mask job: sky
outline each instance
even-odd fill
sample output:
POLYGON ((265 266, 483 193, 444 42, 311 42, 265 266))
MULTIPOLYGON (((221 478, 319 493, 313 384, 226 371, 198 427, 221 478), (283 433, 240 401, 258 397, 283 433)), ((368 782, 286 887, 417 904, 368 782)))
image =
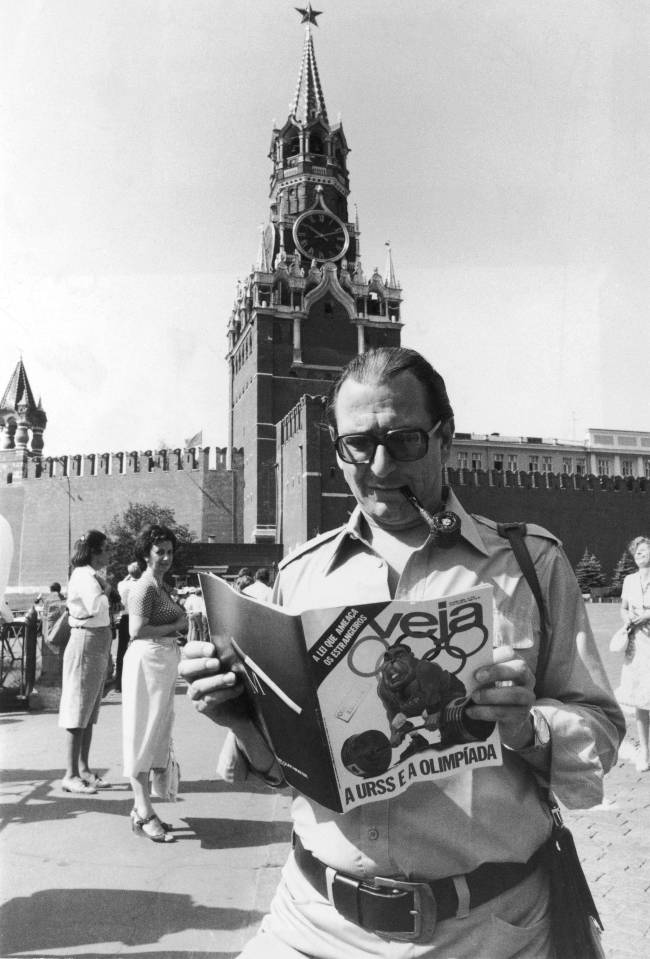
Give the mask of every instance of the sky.
MULTIPOLYGON (((649 430, 648 361, 650 342, 650 94, 649 75, 650 6, 643 0, 371 0, 323 0, 313 43, 330 120, 341 118, 350 148, 351 210, 358 209, 364 269, 384 268, 388 240, 404 297, 402 343, 421 350, 445 376, 460 431, 582 440, 588 427, 649 430)), ((202 429, 204 445, 227 445, 226 326, 237 288, 256 260, 260 225, 268 218, 269 146, 273 125, 285 122, 298 76, 305 31, 288 0, 0 0, 0 243, 0 393, 21 356, 33 390, 48 414, 44 453, 51 455, 174 447, 202 429)))

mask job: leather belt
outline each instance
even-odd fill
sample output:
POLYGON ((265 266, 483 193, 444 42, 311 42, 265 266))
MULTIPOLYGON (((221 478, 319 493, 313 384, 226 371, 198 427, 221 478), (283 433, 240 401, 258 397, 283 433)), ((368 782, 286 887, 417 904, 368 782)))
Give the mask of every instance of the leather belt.
POLYGON ((469 894, 469 909, 475 908, 517 885, 534 872, 543 861, 546 845, 542 845, 527 862, 500 862, 484 863, 471 872, 458 877, 451 877, 425 882, 408 882, 389 877, 377 877, 367 882, 337 871, 325 865, 303 846, 299 838, 294 833, 293 844, 295 860, 300 870, 313 887, 325 898, 329 900, 343 917, 369 931, 390 939, 413 941, 426 941, 431 938, 436 922, 456 916, 460 907, 456 885, 465 883, 469 894))

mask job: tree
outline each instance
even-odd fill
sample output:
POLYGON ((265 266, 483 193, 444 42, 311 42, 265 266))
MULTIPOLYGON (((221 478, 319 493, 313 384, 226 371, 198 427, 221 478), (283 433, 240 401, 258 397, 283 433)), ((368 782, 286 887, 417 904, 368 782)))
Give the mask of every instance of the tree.
POLYGON ((116 514, 107 526, 107 532, 113 544, 112 558, 107 571, 117 580, 124 578, 128 564, 135 559, 134 547, 136 539, 143 527, 148 524, 157 524, 166 526, 172 530, 177 538, 179 545, 192 542, 196 537, 187 526, 176 522, 174 510, 160 505, 154 502, 148 504, 131 502, 122 515, 116 514))
POLYGON ((601 564, 597 557, 586 548, 584 553, 581 559, 575 568, 575 572, 580 588, 583 593, 589 593, 593 588, 597 588, 605 586, 607 581, 606 577, 603 573, 601 564))
POLYGON ((612 575, 612 594, 617 596, 621 595, 623 579, 630 574, 636 572, 637 567, 632 557, 626 549, 622 554, 617 563, 612 575))

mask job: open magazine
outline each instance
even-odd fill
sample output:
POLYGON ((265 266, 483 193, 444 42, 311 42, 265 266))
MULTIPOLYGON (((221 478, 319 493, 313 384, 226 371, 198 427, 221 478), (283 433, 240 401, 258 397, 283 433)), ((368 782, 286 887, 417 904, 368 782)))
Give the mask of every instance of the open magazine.
POLYGON ((474 689, 473 674, 478 667, 492 662, 492 586, 480 586, 462 594, 417 601, 387 601, 292 613, 278 606, 259 602, 232 589, 225 581, 210 573, 200 573, 211 638, 225 664, 243 675, 249 698, 288 783, 304 795, 337 812, 402 793, 414 783, 435 780, 472 768, 502 764, 501 747, 496 726, 484 740, 468 742, 460 721, 462 707, 474 689))

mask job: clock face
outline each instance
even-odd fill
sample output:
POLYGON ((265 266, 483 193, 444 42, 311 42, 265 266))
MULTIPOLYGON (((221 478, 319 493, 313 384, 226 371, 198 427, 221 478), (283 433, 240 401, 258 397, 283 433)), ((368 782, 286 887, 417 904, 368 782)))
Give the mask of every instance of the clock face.
POLYGON ((299 251, 306 257, 321 262, 339 260, 345 253, 349 244, 349 234, 344 224, 333 214, 320 210, 306 212, 296 220, 293 230, 294 241, 299 251))

